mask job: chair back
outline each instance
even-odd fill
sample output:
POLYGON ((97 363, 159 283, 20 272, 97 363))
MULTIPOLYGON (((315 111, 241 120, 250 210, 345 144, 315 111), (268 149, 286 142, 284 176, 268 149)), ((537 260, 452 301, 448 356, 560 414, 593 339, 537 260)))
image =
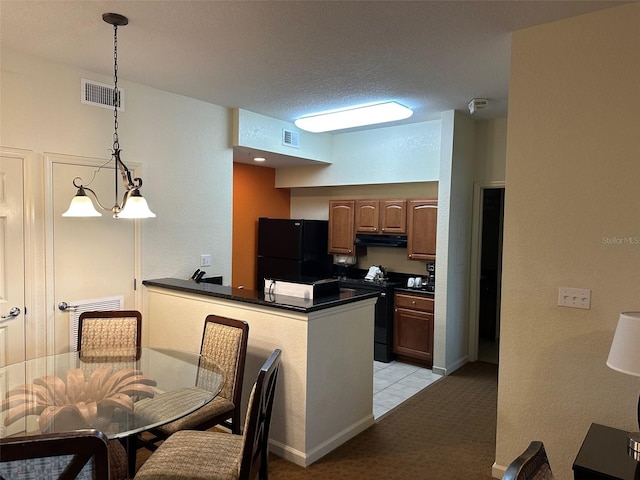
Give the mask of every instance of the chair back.
POLYGON ((269 432, 277 379, 280 363, 281 349, 275 349, 260 370, 250 396, 245 422, 243 437, 243 445, 240 463, 239 480, 247 480, 255 478, 259 474, 259 478, 267 478, 267 468, 269 432))
POLYGON ((56 478, 60 480, 80 479, 85 480, 109 480, 109 470, 108 440, 104 433, 97 430, 89 429, 66 432, 19 437, 9 437, 0 439, 0 478, 28 480, 40 480, 44 478, 56 478))
POLYGON ((100 357, 134 357, 139 358, 141 343, 141 324, 142 318, 140 312, 133 310, 120 310, 116 311, 97 311, 83 312, 79 318, 77 347, 83 356, 100 357))
POLYGON ((552 480, 554 479, 543 443, 539 441, 532 441, 527 449, 509 465, 503 477, 503 480, 552 480))
MULTIPOLYGON (((200 353, 204 357, 200 360, 206 368, 207 359, 211 359, 222 369, 225 375, 225 383, 219 395, 231 401, 237 409, 241 402, 242 389, 247 347, 249 326, 247 322, 213 315, 208 315, 205 320, 204 329, 200 353)), ((197 385, 207 389, 207 377, 200 372, 215 372, 216 369, 200 369, 197 385)))

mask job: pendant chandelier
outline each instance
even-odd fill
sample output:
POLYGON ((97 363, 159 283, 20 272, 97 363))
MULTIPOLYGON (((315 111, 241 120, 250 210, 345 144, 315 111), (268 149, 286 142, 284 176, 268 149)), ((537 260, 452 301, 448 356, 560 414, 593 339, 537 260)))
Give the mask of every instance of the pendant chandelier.
POLYGON ((114 85, 113 94, 114 116, 114 127, 112 157, 110 161, 114 160, 115 184, 115 202, 112 208, 104 207, 100 202, 95 191, 88 187, 91 182, 83 185, 81 177, 74 177, 73 184, 78 190, 67 211, 62 214, 63 217, 90 217, 103 216, 100 212, 96 210, 91 199, 86 193, 90 193, 102 210, 112 212, 114 218, 151 218, 156 216, 149 208, 146 201, 139 191, 142 184, 142 179, 133 177, 131 172, 122 161, 120 157, 121 153, 118 136, 118 108, 120 97, 120 93, 118 89, 117 38, 117 27, 128 25, 128 18, 114 13, 105 13, 102 17, 105 22, 113 25, 114 31, 114 85), (118 193, 119 175, 124 186, 124 193, 120 202, 118 193))

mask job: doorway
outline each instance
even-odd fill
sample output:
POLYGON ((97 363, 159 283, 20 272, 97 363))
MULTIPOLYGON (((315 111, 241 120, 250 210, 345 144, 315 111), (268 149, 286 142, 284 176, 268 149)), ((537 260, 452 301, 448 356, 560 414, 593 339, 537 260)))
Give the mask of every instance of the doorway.
POLYGON ((25 203, 24 172, 29 155, 28 151, 0 147, 0 315, 0 366, 25 360, 27 354, 26 343, 27 334, 32 334, 26 315, 26 298, 25 275, 26 266, 25 245, 25 222, 24 207, 25 203))
POLYGON ((482 188, 482 194, 480 252, 479 251, 480 262, 477 319, 478 323, 478 360, 497 364, 499 356, 500 319, 503 231, 504 205, 505 188, 482 188))

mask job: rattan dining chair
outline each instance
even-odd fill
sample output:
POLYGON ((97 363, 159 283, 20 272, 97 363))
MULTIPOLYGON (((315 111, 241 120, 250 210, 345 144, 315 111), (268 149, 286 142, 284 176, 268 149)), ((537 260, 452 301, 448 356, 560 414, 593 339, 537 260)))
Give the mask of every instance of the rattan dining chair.
POLYGON ((504 480, 552 480, 554 479, 543 443, 539 441, 532 441, 528 447, 521 455, 511 462, 502 478, 504 480))
POLYGON ((91 429, 66 432, 18 437, 7 437, 0 440, 0 477, 9 480, 18 479, 22 480, 63 479, 109 480, 109 458, 107 437, 100 431, 91 429))
MULTIPOLYGON (((140 312, 136 310, 114 310, 110 311, 92 311, 84 312, 79 316, 77 348, 82 362, 81 367, 87 377, 94 371, 102 366, 104 362, 108 362, 111 368, 118 369, 119 364, 121 369, 132 368, 133 363, 140 358, 142 317, 140 312)), ((129 446, 126 451, 118 440, 110 440, 109 445, 111 472, 111 480, 127 478, 127 471, 134 471, 135 467, 137 443, 133 437, 127 441, 129 446)))
POLYGON ((83 357, 89 357, 97 359, 118 357, 127 358, 138 358, 141 345, 141 325, 142 321, 141 312, 134 310, 119 310, 115 311, 96 311, 84 312, 79 316, 77 348, 83 357))
POLYGON ((276 348, 262 366, 252 390, 245 419, 244 432, 240 435, 217 431, 184 430, 171 435, 147 460, 136 473, 135 480, 154 480, 160 478, 167 480, 250 480, 257 477, 261 480, 268 480, 269 431, 278 374, 280 364, 281 350, 276 348))
MULTIPOLYGON (((154 451, 156 442, 166 439, 172 434, 180 430, 204 430, 220 424, 228 428, 234 433, 240 433, 241 401, 244 372, 249 328, 248 322, 212 315, 208 315, 205 320, 201 349, 202 361, 212 361, 222 368, 225 375, 225 384, 216 398, 196 411, 182 418, 150 431, 156 437, 139 439, 139 445, 154 451)), ((207 377, 199 377, 196 385, 207 389, 207 377)))

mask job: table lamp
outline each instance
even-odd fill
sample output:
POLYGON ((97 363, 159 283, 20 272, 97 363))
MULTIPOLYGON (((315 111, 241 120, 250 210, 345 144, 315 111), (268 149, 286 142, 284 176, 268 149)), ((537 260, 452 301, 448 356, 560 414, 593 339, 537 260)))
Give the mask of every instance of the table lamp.
MULTIPOLYGON (((640 376, 640 312, 623 312, 620 315, 606 364, 611 368, 620 372, 635 376, 640 376)), ((628 452, 635 460, 640 461, 640 432, 630 432, 628 435, 628 452)), ((637 416, 640 429, 640 398, 639 396, 637 416)))

